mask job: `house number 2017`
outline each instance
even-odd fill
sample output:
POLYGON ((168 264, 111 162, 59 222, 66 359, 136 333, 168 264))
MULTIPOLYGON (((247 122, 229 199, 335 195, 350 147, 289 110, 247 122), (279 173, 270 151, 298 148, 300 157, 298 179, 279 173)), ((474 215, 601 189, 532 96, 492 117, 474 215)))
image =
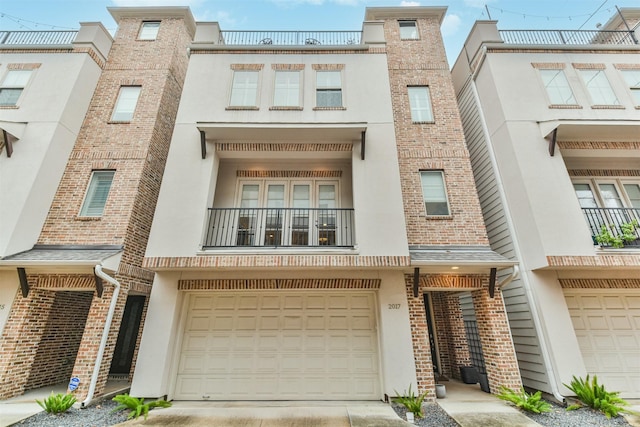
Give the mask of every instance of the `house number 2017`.
POLYGON ((402 304, 388 304, 388 309, 393 310, 395 310, 400 309, 401 305, 402 304))

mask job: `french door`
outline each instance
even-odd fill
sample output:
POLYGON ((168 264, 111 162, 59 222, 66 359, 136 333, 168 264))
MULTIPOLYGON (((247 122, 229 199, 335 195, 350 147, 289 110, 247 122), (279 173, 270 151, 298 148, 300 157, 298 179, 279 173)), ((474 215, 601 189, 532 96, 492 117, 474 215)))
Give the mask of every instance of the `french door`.
POLYGON ((336 246, 336 229, 338 225, 337 211, 338 203, 338 181, 287 181, 265 180, 263 181, 240 181, 238 187, 239 206, 236 245, 241 246, 336 246))

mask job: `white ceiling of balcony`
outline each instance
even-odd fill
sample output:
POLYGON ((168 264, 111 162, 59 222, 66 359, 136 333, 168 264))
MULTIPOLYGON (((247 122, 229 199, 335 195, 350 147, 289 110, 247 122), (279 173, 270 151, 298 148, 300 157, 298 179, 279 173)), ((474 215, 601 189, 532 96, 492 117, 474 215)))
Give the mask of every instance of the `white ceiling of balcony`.
POLYGON ((554 129, 558 130, 556 138, 557 141, 640 141, 640 122, 636 121, 549 121, 551 122, 540 123, 541 132, 543 137, 549 139, 554 129))
POLYGON ((267 123, 209 122, 198 122, 197 126, 199 131, 204 131, 207 140, 224 141, 242 140, 247 141, 282 141, 299 142, 312 141, 316 142, 355 141, 361 141, 361 133, 367 129, 367 123, 362 122, 352 123, 275 123, 271 122, 267 123))

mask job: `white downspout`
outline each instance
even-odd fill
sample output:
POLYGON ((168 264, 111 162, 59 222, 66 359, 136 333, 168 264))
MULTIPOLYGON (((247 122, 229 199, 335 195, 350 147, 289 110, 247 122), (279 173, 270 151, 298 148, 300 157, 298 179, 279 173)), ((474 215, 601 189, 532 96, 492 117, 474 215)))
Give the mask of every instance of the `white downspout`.
POLYGON ((115 310, 120 289, 120 284, 116 279, 104 273, 100 264, 99 264, 94 267, 95 275, 114 285, 114 289, 106 319, 101 340, 99 346, 87 396, 85 400, 81 402, 81 408, 86 408, 93 399, 105 349, 107 342, 112 321, 115 310))
POLYGON ((519 275, 520 270, 519 269, 518 265, 514 265, 513 268, 512 274, 511 274, 496 285, 497 290, 498 289, 502 289, 505 285, 506 286, 512 281, 516 279, 519 275))

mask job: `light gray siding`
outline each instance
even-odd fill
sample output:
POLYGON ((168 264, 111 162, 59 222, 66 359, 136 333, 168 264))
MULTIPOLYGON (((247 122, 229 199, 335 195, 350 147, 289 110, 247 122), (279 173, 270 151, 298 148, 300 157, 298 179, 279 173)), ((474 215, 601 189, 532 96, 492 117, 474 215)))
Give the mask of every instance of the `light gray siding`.
MULTIPOLYGON (((458 94, 458 102, 468 149, 470 153, 474 177, 491 246, 493 250, 510 259, 517 259, 513 242, 497 183, 497 177, 492 164, 478 108, 471 85, 467 84, 458 94)), ((541 350, 532 315, 522 279, 518 278, 502 290, 521 373, 523 384, 527 387, 551 393, 551 388, 547 377, 541 350)), ((464 313, 473 308, 470 297, 461 296, 461 304, 464 313)), ((497 278, 501 280, 510 272, 505 272, 497 278)))

